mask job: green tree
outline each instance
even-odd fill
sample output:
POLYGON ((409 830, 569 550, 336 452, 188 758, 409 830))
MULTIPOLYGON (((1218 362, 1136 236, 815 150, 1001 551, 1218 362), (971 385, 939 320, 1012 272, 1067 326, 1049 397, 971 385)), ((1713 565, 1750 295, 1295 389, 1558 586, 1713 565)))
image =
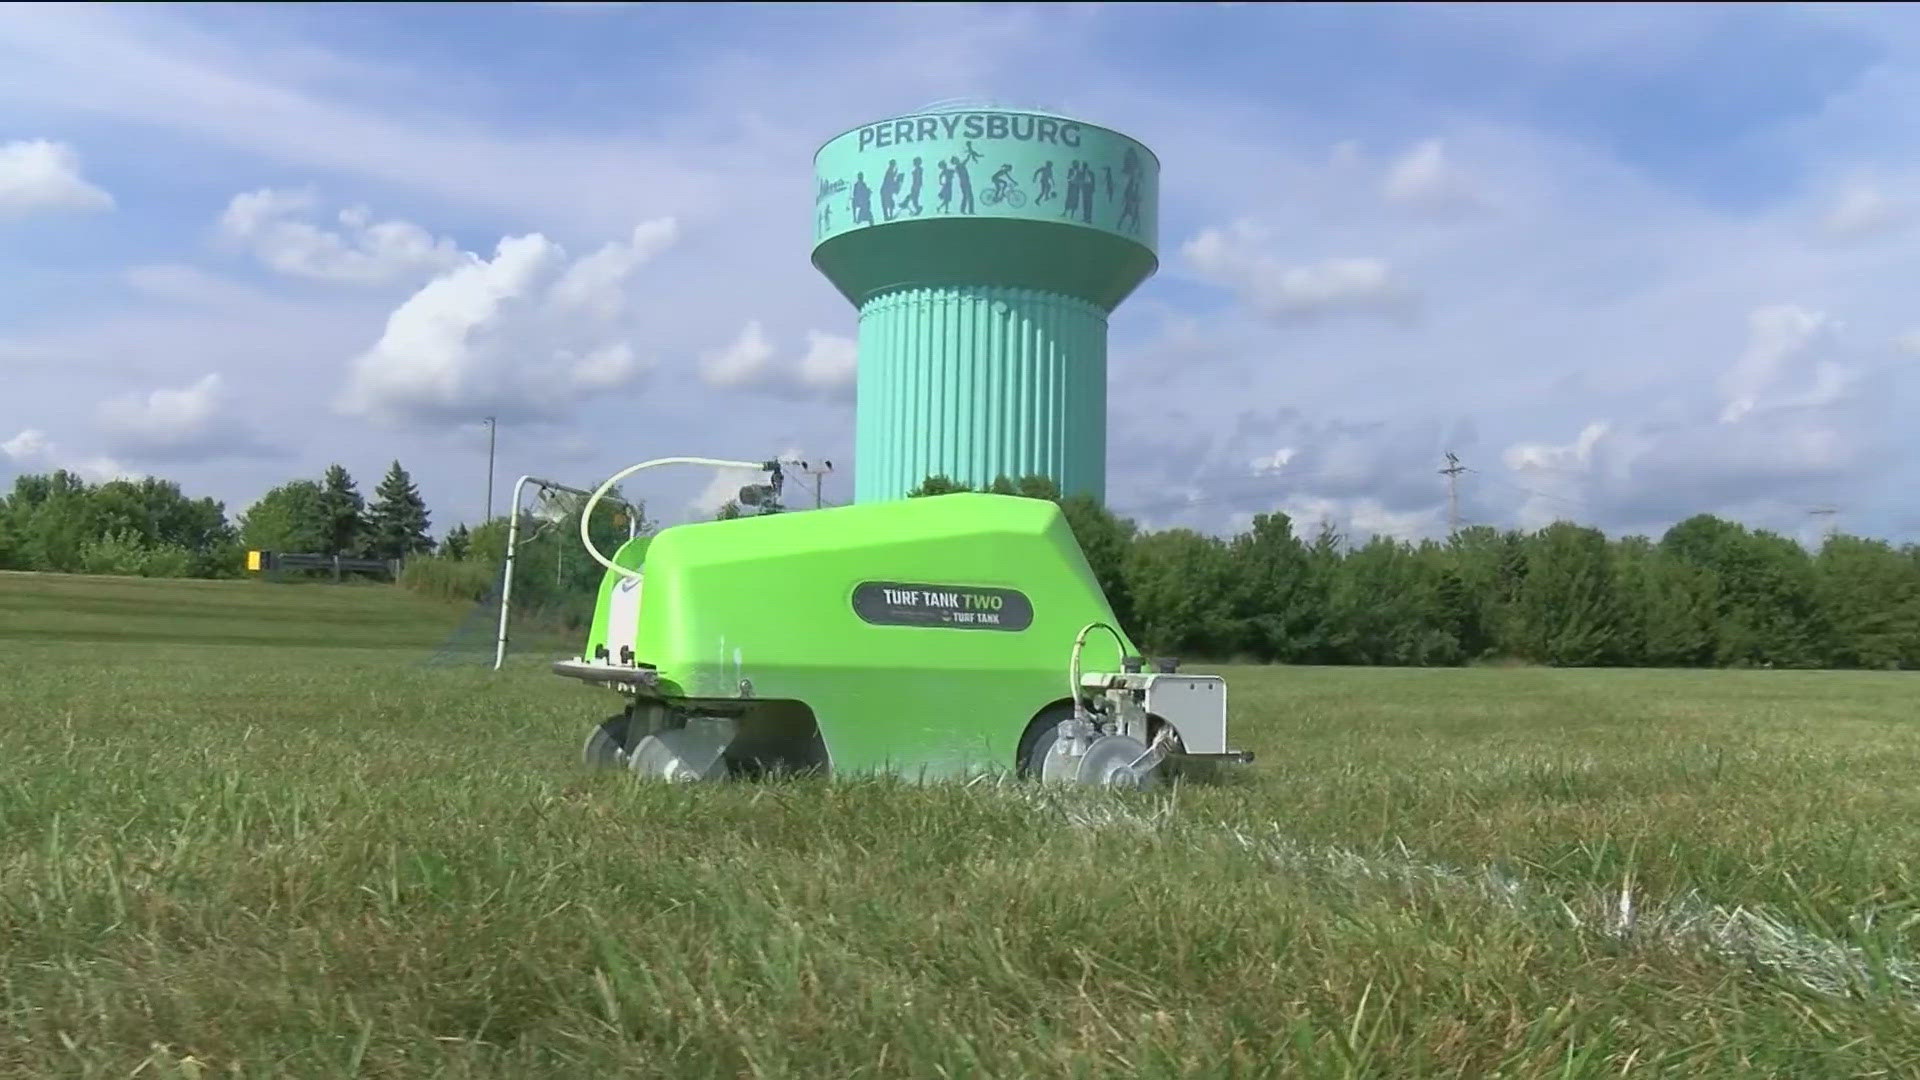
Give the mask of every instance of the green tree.
POLYGON ((1660 667, 1693 667, 1713 664, 1718 645, 1717 582, 1711 572, 1675 556, 1644 537, 1626 537, 1614 546, 1620 616, 1619 649, 1622 663, 1660 667))
POLYGON ((1815 559, 1818 598, 1825 624, 1832 628, 1832 661, 1839 665, 1865 668, 1920 667, 1920 565, 1886 542, 1835 534, 1826 540, 1815 559))
POLYGON ((1448 630, 1449 620, 1441 593, 1441 547, 1437 545, 1421 550, 1384 536, 1375 536, 1362 546, 1346 553, 1332 572, 1332 585, 1328 592, 1326 625, 1336 662, 1387 665, 1454 664, 1462 658, 1459 642, 1448 630))
POLYGON ((367 551, 373 558, 396 559, 433 551, 433 543, 428 533, 430 519, 426 505, 409 475, 395 459, 374 493, 373 501, 366 511, 367 551))
POLYGON ((1136 527, 1133 522, 1115 515, 1091 496, 1075 495, 1057 501, 1097 582, 1105 595, 1122 629, 1129 633, 1134 632, 1137 622, 1137 611, 1127 573, 1129 553, 1135 541, 1136 527))
POLYGON ((1752 531, 1706 513, 1688 518, 1669 529, 1661 541, 1663 551, 1689 565, 1708 572, 1713 576, 1717 623, 1716 662, 1730 666, 1766 665, 1808 667, 1824 663, 1831 647, 1817 599, 1812 559, 1804 549, 1789 539, 1767 531, 1752 531))
POLYGON ((90 485, 76 475, 61 469, 49 474, 18 475, 5 505, 15 560, 19 568, 40 571, 75 572, 81 569, 82 546, 97 533, 90 485))
POLYGON ((1558 521, 1529 537, 1526 577, 1520 582, 1514 612, 1520 656, 1556 665, 1592 666, 1612 662, 1619 624, 1611 551, 1606 537, 1598 530, 1558 521))
POLYGON ((327 469, 321 482, 321 511, 325 521, 325 542, 319 553, 358 557, 366 550, 367 540, 366 505, 351 476, 343 466, 333 463, 327 469))
POLYGON ((906 494, 908 498, 922 497, 968 491, 972 490, 970 486, 957 482, 942 474, 928 477, 906 494))
POLYGON ((1223 658, 1234 655, 1241 639, 1232 609, 1232 560, 1224 541, 1184 528, 1143 534, 1132 544, 1127 567, 1128 584, 1135 607, 1133 634, 1142 648, 1154 653, 1223 658))
POLYGON ((1439 586, 1440 599, 1464 658, 1474 660, 1505 652, 1510 654, 1517 646, 1514 622, 1515 608, 1526 569, 1526 536, 1518 531, 1500 531, 1487 526, 1471 526, 1454 532, 1446 542, 1447 559, 1439 586))
POLYGON ((138 480, 112 480, 92 490, 89 497, 92 504, 91 528, 94 539, 112 535, 118 543, 154 553, 156 560, 145 565, 150 576, 224 576, 240 571, 236 532, 226 518, 224 505, 210 498, 189 499, 175 482, 149 476, 138 480), (171 568, 183 565, 184 569, 174 572, 171 568))
POLYGON ((246 548, 289 553, 318 553, 323 551, 328 537, 327 522, 320 485, 312 480, 300 479, 287 482, 268 491, 240 517, 240 539, 246 548))
POLYGON ((1233 615, 1240 625, 1243 647, 1259 660, 1299 662, 1320 654, 1325 642, 1325 579, 1313 567, 1308 547, 1293 534, 1291 518, 1285 513, 1257 513, 1248 531, 1235 536, 1228 545, 1233 569, 1233 615))

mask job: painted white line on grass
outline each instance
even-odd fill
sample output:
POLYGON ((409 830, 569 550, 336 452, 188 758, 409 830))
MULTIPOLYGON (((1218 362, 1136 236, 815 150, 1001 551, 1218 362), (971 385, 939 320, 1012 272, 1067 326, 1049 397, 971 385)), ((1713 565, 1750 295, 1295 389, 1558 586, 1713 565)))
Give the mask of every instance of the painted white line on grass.
MULTIPOLYGON (((1507 907, 1564 921, 1569 927, 1627 943, 1672 948, 1693 946, 1724 958, 1758 964, 1818 993, 1867 997, 1886 994, 1911 1004, 1920 1004, 1920 962, 1905 956, 1872 957, 1864 950, 1799 927, 1760 907, 1716 905, 1692 890, 1677 899, 1652 899, 1636 894, 1629 880, 1618 890, 1590 891, 1570 902, 1529 881, 1489 867, 1467 870, 1421 860, 1403 846, 1393 856, 1366 855, 1340 846, 1304 844, 1285 835, 1276 822, 1257 832, 1220 822, 1179 820, 1174 799, 1156 800, 1144 809, 1096 794, 1025 787, 1028 798, 1078 828, 1166 834, 1194 843, 1208 836, 1224 839, 1275 867, 1321 880, 1378 883, 1468 895, 1507 907)), ((1873 923, 1871 912, 1857 916, 1865 926, 1873 923)))

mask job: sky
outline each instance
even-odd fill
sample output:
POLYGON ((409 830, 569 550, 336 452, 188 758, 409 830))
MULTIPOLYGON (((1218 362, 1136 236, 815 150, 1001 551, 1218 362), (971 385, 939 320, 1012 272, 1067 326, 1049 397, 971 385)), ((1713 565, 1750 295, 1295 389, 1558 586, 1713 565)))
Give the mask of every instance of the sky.
MULTIPOLYGON (((813 151, 840 131, 959 96, 1067 113, 1138 137, 1162 160, 1158 270, 1110 319, 1108 504, 1145 525, 1227 533, 1274 509, 1354 536, 1443 537, 1450 524, 1445 454, 1457 454, 1460 523, 1532 529, 1559 519, 1648 536, 1704 511, 1815 542, 1824 528, 1920 541, 1920 61, 1920 12, 1891 5, 603 5, 0 5, 0 477, 61 467, 97 479, 153 473, 241 512, 274 485, 342 463, 369 493, 394 459, 409 469, 441 530, 485 514, 489 415, 497 417, 494 511, 523 473, 589 488, 630 463, 661 456, 833 460, 824 497, 852 499, 856 313, 810 264, 813 151)), ((705 516, 749 476, 687 466, 645 472, 622 486, 664 524, 705 516)))

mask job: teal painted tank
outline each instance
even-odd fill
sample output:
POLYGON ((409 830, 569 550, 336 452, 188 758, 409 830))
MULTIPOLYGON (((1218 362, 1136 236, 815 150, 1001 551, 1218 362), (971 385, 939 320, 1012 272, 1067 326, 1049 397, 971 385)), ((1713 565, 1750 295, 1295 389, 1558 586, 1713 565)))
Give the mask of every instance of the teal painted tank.
POLYGON ((890 118, 849 130, 825 143, 815 155, 816 215, 812 262, 859 311, 854 500, 861 503, 900 498, 930 474, 980 486, 999 476, 1051 476, 1065 493, 1105 497, 1108 315, 1157 269, 1158 160, 1144 145, 1111 129, 1052 113, 958 105, 890 118))

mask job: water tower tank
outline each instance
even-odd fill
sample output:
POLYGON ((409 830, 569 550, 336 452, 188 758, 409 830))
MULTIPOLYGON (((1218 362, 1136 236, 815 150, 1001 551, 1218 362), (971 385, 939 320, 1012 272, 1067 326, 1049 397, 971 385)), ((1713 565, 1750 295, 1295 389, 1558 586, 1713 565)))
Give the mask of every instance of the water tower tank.
POLYGON ((1143 144, 1108 128, 1046 112, 960 105, 933 108, 864 125, 833 138, 816 152, 816 241, 811 260, 859 312, 855 461, 856 502, 900 498, 930 474, 984 487, 997 476, 1047 475, 1067 493, 1105 498, 1107 316, 1156 268, 1158 160, 1143 144))

